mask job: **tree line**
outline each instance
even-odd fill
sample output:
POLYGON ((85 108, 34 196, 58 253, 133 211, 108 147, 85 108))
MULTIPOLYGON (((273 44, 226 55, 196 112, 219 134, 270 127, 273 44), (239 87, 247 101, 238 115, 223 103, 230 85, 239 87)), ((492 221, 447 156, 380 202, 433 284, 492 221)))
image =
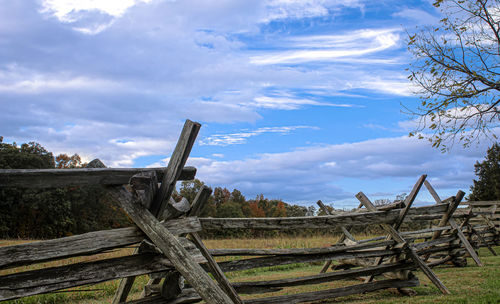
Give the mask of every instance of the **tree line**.
MULTIPOLYGON (((52 189, 32 189, 0 188, 0 238, 55 238, 93 231, 131 226, 131 221, 118 205, 106 197, 104 188, 98 186, 72 187, 52 189)), ((313 206, 306 207, 287 203, 280 199, 268 199, 261 194, 252 199, 247 199, 237 188, 230 191, 226 188, 215 187, 201 213, 201 217, 235 218, 240 217, 289 217, 325 215, 313 206)), ((77 154, 70 156, 63 154, 55 156, 38 143, 34 142, 25 143, 21 145, 4 143, 0 135, 0 169, 26 169, 81 168, 86 166, 77 154)), ((500 147, 497 143, 488 149, 485 161, 475 163, 475 172, 478 177, 473 183, 469 200, 500 200, 500 147)), ((183 197, 192 202, 200 189, 204 185, 202 181, 196 179, 191 181, 183 181, 173 195, 177 201, 183 197)), ((205 237, 252 236, 267 236, 275 233, 271 232, 240 230, 205 232, 205 237)), ((379 204, 392 203, 390 199, 375 201, 379 204)), ((307 234, 311 231, 289 232, 292 233, 307 234)), ((404 194, 396 199, 404 200, 404 194)), ((363 230, 367 227, 359 227, 363 230)))
MULTIPOLYGON (((104 188, 97 186, 90 186, 78 187, 71 186, 62 188, 50 189, 34 189, 0 188, 0 238, 55 238, 93 231, 131 226, 131 221, 118 205, 106 197, 104 188)), ((227 188, 215 187, 200 216, 209 217, 278 217, 315 215, 316 211, 314 206, 307 207, 289 204, 281 200, 265 198, 262 194, 254 199, 247 200, 237 188, 230 192, 227 188)), ((5 143, 0 136, 0 169, 27 169, 82 168, 86 166, 77 153, 71 156, 62 154, 55 156, 38 143, 34 142, 25 143, 20 145, 5 143)), ((192 202, 203 183, 198 179, 191 181, 182 181, 179 190, 174 193, 174 199, 179 200, 182 196, 192 202)), ((220 236, 238 233, 238 231, 232 231, 220 236)), ((212 233, 210 236, 219 236, 212 233)))

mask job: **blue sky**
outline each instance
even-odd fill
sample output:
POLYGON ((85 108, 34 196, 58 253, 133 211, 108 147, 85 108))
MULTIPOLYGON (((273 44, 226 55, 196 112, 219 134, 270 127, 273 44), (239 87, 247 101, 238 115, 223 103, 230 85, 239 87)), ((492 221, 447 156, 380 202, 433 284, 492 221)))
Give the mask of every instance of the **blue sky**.
MULTIPOLYGON (((7 142, 37 141, 54 153, 80 154, 86 161, 98 157, 110 167, 165 166, 186 118, 203 123, 189 162, 198 168, 198 177, 209 185, 240 189, 249 199, 259 194, 295 203, 310 204, 320 199, 337 207, 358 205, 353 195, 362 189, 370 198, 392 198, 403 192, 408 192, 421 174, 425 174, 443 197, 453 195, 459 189, 468 190, 474 177, 473 164, 484 157, 489 141, 485 139, 465 150, 457 143, 446 155, 432 148, 427 142, 406 137, 414 125, 412 118, 402 113, 401 103, 411 108, 419 104, 405 71, 411 59, 405 44, 406 30, 412 31, 417 26, 434 25, 441 17, 429 1, 297 0, 228 1, 120 0, 32 0, 12 1, 0 0, 0 133, 7 142)), ((418 200, 431 201, 430 195, 422 194, 418 200)))

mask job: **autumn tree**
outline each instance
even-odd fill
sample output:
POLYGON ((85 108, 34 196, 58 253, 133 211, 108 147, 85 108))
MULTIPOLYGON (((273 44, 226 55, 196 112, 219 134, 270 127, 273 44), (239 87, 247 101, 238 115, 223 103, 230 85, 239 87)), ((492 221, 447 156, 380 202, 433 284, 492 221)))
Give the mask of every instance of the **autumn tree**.
POLYGON ((280 201, 278 201, 275 208, 274 207, 273 215, 271 216, 276 217, 286 217, 287 215, 287 214, 284 202, 280 201))
POLYGON ((249 205, 250 213, 251 217, 265 217, 266 215, 263 209, 259 207, 259 206, 258 202, 254 201, 253 201, 249 203, 249 205))
POLYGON ((458 141, 467 146, 481 136, 496 138, 494 129, 500 125, 500 64, 500 13, 499 1, 477 0, 436 0, 433 5, 441 10, 443 16, 438 27, 417 28, 416 32, 409 34, 408 48, 415 58, 409 69, 411 73, 409 78, 416 87, 416 93, 422 98, 418 108, 406 107, 407 111, 416 120, 417 125, 410 135, 428 139, 436 147, 446 150, 453 142, 458 141))
POLYGON ((81 168, 86 166, 86 163, 82 163, 81 158, 78 154, 74 154, 71 156, 66 155, 68 154, 59 154, 55 159, 55 167, 59 169, 64 169, 81 168))
POLYGON ((476 162, 475 166, 475 173, 479 180, 473 180, 473 185, 471 188, 471 193, 468 200, 482 200, 486 201, 491 200, 500 200, 500 145, 496 143, 488 149, 485 160, 481 162, 476 162))

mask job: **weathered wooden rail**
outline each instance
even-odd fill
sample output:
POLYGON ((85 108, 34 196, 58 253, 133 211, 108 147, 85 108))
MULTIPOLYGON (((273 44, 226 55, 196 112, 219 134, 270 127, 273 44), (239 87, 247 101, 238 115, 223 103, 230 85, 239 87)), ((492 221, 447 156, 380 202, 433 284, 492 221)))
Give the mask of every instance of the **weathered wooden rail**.
POLYGON ((107 187, 109 197, 120 203, 137 226, 133 227, 92 232, 74 236, 19 245, 0 247, 0 270, 80 256, 94 255, 133 245, 137 248, 132 255, 97 260, 0 275, 0 301, 18 298, 117 279, 122 279, 112 303, 190 303, 203 300, 208 303, 301 303, 397 287, 403 293, 408 292, 407 287, 417 286, 419 282, 413 271, 420 270, 444 293, 450 293, 430 268, 449 262, 462 266, 466 256, 471 256, 478 266, 482 263, 474 250, 483 245, 494 251, 490 246, 499 244, 500 238, 492 219, 475 226, 472 220, 489 216, 492 211, 474 208, 457 209, 463 197, 463 192, 442 201, 426 180, 426 175, 420 177, 406 200, 392 205, 376 208, 362 192, 355 196, 360 200, 360 209, 347 213, 332 213, 319 201, 327 216, 284 218, 197 218, 212 190, 203 186, 193 202, 174 202, 171 196, 177 180, 193 179, 197 169, 184 166, 199 130, 200 124, 187 121, 167 167, 150 169, 110 169, 97 162, 99 168, 52 170, 0 170, 0 187, 15 187, 38 188, 69 186, 100 185, 107 187), (202 230, 247 229, 281 230, 314 229, 330 231, 339 227, 344 235, 336 245, 320 248, 261 249, 234 248, 230 249, 207 249, 197 233, 202 230), (255 268, 326 261, 322 271, 315 275, 266 281, 244 282, 229 282, 224 273, 255 268), (294 286, 315 284, 364 277, 365 283, 307 293, 242 300, 240 294, 268 293, 294 286), (359 241, 349 232, 353 226, 380 225, 388 235, 359 241), (127 301, 135 276, 149 275, 150 279, 140 300, 127 301), (416 208, 411 205, 424 184, 436 200, 434 205, 416 208), (429 228, 411 231, 400 231, 406 222, 434 222, 429 228), (213 257, 232 256, 233 260, 217 263, 213 257), (337 262, 334 271, 328 272, 333 261, 337 262), (184 288, 183 279, 189 283, 189 288, 184 288))

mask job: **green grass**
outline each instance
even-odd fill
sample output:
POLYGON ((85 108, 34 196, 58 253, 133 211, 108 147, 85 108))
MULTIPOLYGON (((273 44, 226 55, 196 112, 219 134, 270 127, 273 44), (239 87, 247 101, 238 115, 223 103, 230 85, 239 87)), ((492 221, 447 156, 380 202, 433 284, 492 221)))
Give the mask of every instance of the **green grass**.
MULTIPOLYGON (((477 267, 470 258, 467 267, 460 267, 445 266, 434 268, 435 273, 451 292, 451 295, 442 295, 439 291, 420 271, 415 272, 420 279, 421 285, 415 288, 418 294, 412 297, 408 297, 386 290, 323 301, 322 303, 500 303, 500 256, 492 256, 488 250, 481 249, 479 255, 485 267, 477 267)), ((112 281, 90 286, 72 288, 70 292, 54 293, 29 297, 4 303, 77 303, 81 304, 98 303, 111 303, 114 292, 118 285, 118 281, 112 281), (83 291, 91 289, 96 291, 83 291)), ((209 248, 279 248, 320 247, 336 242, 334 237, 311 237, 307 238, 279 238, 248 240, 207 240, 206 243, 209 248)), ((311 264, 294 264, 253 269, 229 273, 227 275, 231 281, 244 281, 269 280, 318 274, 322 266, 321 262, 311 264)), ((314 291, 351 285, 360 283, 359 281, 345 280, 313 285, 293 287, 277 292, 258 295, 242 295, 243 299, 314 291)), ((147 275, 137 278, 129 299, 138 298, 143 287, 147 281, 147 275)), ((79 260, 71 259, 43 264, 43 267, 60 265, 93 259, 92 257, 86 257, 79 260)), ((23 268, 0 271, 3 274, 40 268, 40 264, 23 268)), ((129 249, 105 254, 108 258, 131 253, 129 249)), ((0 241, 1 245, 16 243, 12 242, 0 241)), ((500 246, 494 249, 500 254, 500 246)), ((223 260, 235 259, 230 257, 223 260)))

